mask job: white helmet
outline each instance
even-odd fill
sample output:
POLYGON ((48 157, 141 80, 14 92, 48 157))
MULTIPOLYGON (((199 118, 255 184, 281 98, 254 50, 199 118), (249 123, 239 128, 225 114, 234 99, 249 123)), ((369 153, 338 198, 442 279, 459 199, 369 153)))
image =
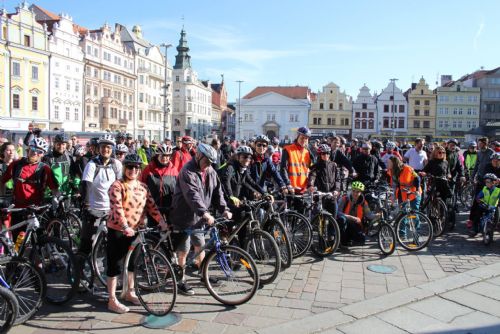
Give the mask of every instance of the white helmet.
POLYGON ((157 147, 156 153, 164 155, 172 155, 173 151, 173 149, 171 145, 162 144, 157 147))
POLYGON ((391 150, 395 149, 396 148, 396 144, 394 142, 390 141, 389 140, 386 144, 386 149, 391 150))
POLYGON ((247 146, 242 146, 244 145, 240 146, 239 146, 236 151, 236 154, 247 154, 252 155, 253 153, 251 148, 247 146))
POLYGON ((99 138, 98 143, 99 144, 109 144, 113 146, 116 144, 115 139, 113 135, 109 133, 107 133, 105 134, 99 138))
POLYGON ((116 147, 116 152, 124 153, 127 154, 128 152, 129 151, 127 146, 123 144, 118 144, 116 147))
POLYGON ((77 156, 81 156, 85 155, 85 146, 81 145, 82 146, 78 146, 75 150, 75 155, 77 156))
POLYGON ((29 146, 34 148, 37 149, 43 150, 46 153, 48 150, 48 144, 44 138, 40 137, 35 137, 29 142, 29 146))
POLYGON ((217 151, 210 145, 204 143, 200 143, 197 148, 197 151, 204 155, 204 156, 208 158, 208 159, 211 163, 215 163, 217 160, 217 151))

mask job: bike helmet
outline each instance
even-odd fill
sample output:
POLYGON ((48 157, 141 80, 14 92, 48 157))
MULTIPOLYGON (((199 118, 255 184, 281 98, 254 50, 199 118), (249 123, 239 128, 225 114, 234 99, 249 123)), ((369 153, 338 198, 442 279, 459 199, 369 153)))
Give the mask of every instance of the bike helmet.
POLYGON ((224 139, 222 140, 226 141, 230 141, 231 139, 231 137, 229 136, 224 136, 224 139))
POLYGON ((275 145, 279 145, 280 143, 280 142, 279 138, 275 137, 274 139, 273 137, 273 144, 275 145))
POLYGON ((164 144, 157 146, 157 153, 163 155, 172 155, 173 151, 173 150, 172 146, 164 144))
POLYGON ((254 143, 255 142, 257 137, 256 136, 252 136, 249 140, 250 143, 254 143))
POLYGON ((141 166, 143 163, 139 155, 135 154, 127 154, 124 159, 122 163, 125 166, 133 165, 137 166, 141 166))
POLYGON ((132 134, 128 133, 126 135, 126 139, 133 139, 133 138, 132 134))
POLYGON ((264 142, 268 144, 269 144, 270 140, 266 135, 263 134, 259 135, 255 138, 255 140, 256 144, 258 142, 264 142))
POLYGON ((193 138, 189 136, 186 136, 182 137, 182 143, 185 144, 193 144, 194 142, 193 138))
POLYGON ((297 134, 299 135, 303 135, 307 137, 311 137, 311 132, 309 128, 305 127, 301 127, 297 130, 297 134))
POLYGON ((29 147, 42 150, 45 152, 49 151, 48 150, 48 144, 44 138, 40 137, 34 137, 29 143, 29 147))
POLYGON ((457 140, 455 139, 450 139, 446 142, 449 144, 452 143, 456 145, 458 145, 459 144, 457 140))
POLYGON ((215 163, 217 160, 217 151, 210 145, 202 143, 200 143, 197 148, 197 151, 204 155, 204 156, 208 158, 208 159, 211 163, 215 163))
POLYGON ((388 150, 392 150, 396 148, 396 144, 394 142, 388 141, 386 144, 386 149, 388 150))
POLYGON ((317 150, 318 155, 319 154, 328 153, 331 153, 331 147, 329 145, 325 144, 320 144, 317 150))
POLYGON ((498 179, 496 175, 492 173, 488 173, 484 175, 483 180, 489 179, 493 181, 496 181, 498 179))
POLYGON ((247 154, 252 155, 253 153, 251 148, 247 146, 239 146, 236 151, 236 154, 240 155, 241 154, 247 154))
POLYGON ((364 192, 365 188, 365 186, 362 182, 358 181, 354 181, 351 186, 351 189, 354 190, 358 190, 362 192, 364 192))
POLYGON ((69 142, 69 138, 67 134, 63 133, 58 133, 60 134, 55 135, 54 139, 54 143, 65 143, 69 142))
POLYGON ((77 156, 81 156, 85 155, 85 147, 83 146, 78 146, 75 150, 75 155, 77 156))
POLYGON ((475 141, 471 141, 468 146, 469 148, 472 147, 477 147, 477 143, 475 141))
POLYGON ((496 159, 496 160, 500 160, 500 152, 496 152, 492 154, 490 158, 491 160, 496 159))
POLYGON ((114 138, 112 134, 108 133, 105 134, 99 138, 98 142, 99 146, 101 144, 108 144, 114 146, 116 143, 114 138))
POLYGON ((126 135, 124 133, 120 132, 119 131, 116 135, 116 140, 126 139, 126 135))
POLYGON ((98 146, 98 142, 99 138, 95 137, 93 138, 92 138, 88 141, 87 145, 88 143, 88 146, 98 146))
POLYGON ((124 153, 127 154, 128 152, 129 151, 127 146, 123 144, 118 144, 116 147, 116 152, 124 153))

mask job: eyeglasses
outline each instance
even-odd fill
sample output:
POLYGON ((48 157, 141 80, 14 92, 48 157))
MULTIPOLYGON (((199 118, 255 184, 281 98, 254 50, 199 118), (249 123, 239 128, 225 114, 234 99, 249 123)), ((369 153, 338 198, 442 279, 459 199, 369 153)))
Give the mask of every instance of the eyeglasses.
POLYGON ((34 147, 30 147, 30 152, 32 152, 38 155, 42 155, 46 152, 40 149, 38 149, 34 147))
POLYGON ((257 142, 256 147, 262 147, 266 148, 268 145, 263 143, 258 143, 257 142))
POLYGON ((140 170, 141 168, 140 166, 134 165, 128 165, 124 167, 128 170, 140 170))
POLYGON ((125 155, 125 152, 117 152, 116 155, 121 155, 119 156, 124 155, 125 155))

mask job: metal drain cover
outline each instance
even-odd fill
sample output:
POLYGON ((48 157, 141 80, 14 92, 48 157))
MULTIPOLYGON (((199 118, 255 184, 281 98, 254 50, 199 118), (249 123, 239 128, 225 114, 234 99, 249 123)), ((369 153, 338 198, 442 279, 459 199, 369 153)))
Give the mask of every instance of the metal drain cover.
POLYGON ((369 265, 368 264, 367 269, 373 272, 384 274, 390 274, 396 271, 397 269, 397 267, 390 265, 369 265))
POLYGON ((164 316, 159 316, 149 315, 144 317, 142 321, 142 325, 145 327, 153 329, 164 329, 176 324, 180 322, 182 319, 181 315, 177 313, 172 312, 164 316))

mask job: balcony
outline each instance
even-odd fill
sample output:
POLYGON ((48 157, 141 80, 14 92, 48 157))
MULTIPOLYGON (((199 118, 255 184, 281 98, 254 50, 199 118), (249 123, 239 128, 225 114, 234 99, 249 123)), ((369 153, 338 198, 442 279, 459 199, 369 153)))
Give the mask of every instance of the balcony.
POLYGON ((128 119, 122 118, 119 119, 119 124, 122 125, 127 126, 128 122, 128 119))

